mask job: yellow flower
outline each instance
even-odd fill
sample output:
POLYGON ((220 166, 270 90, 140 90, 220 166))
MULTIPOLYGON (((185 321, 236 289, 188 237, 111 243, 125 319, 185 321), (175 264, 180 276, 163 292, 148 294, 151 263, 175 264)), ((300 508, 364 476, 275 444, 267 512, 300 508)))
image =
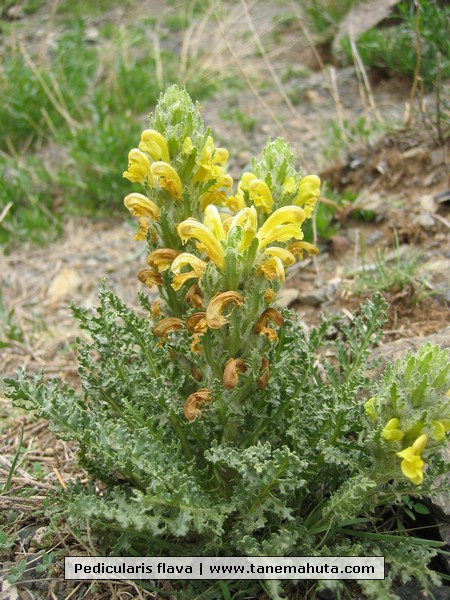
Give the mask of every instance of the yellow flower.
POLYGON ((284 195, 293 194, 296 190, 296 183, 294 178, 293 177, 289 177, 284 180, 281 190, 284 197, 284 195))
POLYGON ((255 178, 250 181, 248 188, 250 200, 254 203, 255 206, 262 208, 264 212, 269 213, 271 212, 273 204, 273 198, 270 190, 267 184, 263 180, 255 178))
POLYGON ((180 253, 174 260, 171 265, 171 269, 175 276, 172 285, 173 289, 177 291, 183 286, 186 281, 193 278, 201 278, 206 270, 207 263, 191 253, 180 253), (181 273, 181 269, 188 265, 193 268, 191 272, 181 273))
POLYGON ((268 308, 262 313, 257 322, 255 326, 255 333, 258 333, 260 335, 266 335, 271 342, 275 342, 278 338, 276 331, 272 328, 268 326, 269 321, 272 321, 275 325, 279 326, 283 325, 284 321, 283 317, 279 311, 273 308, 268 308))
POLYGON ((189 396, 186 400, 184 404, 184 414, 187 420, 191 423, 197 417, 202 415, 200 408, 201 404, 211 402, 211 391, 207 388, 201 388, 189 396))
POLYGON ((226 389, 231 389, 235 387, 238 383, 238 374, 243 373, 247 370, 245 363, 242 359, 238 359, 230 358, 227 362, 223 375, 223 384, 226 389))
POLYGON ((218 210, 216 206, 210 203, 205 209, 204 214, 204 218, 203 222, 206 227, 211 230, 216 239, 220 241, 226 239, 226 236, 221 218, 218 210))
POLYGON ((178 224, 178 233, 183 243, 192 238, 199 240, 203 244, 208 255, 215 264, 221 268, 223 268, 225 264, 224 253, 219 241, 208 227, 194 219, 190 218, 178 224))
POLYGON ((366 413, 370 418, 373 421, 377 419, 377 413, 375 407, 375 401, 374 397, 371 397, 370 399, 365 402, 364 407, 366 413))
POLYGON ((271 280, 278 278, 283 283, 285 279, 285 273, 284 266, 281 260, 278 256, 273 256, 262 263, 258 270, 258 272, 262 273, 266 279, 271 280))
POLYGON ((241 177, 241 179, 238 185, 238 189, 242 190, 244 192, 248 192, 250 183, 252 180, 257 179, 256 175, 251 172, 244 172, 241 177))
POLYGON ((234 196, 229 196, 226 200, 226 206, 231 210, 236 213, 246 207, 244 196, 241 190, 238 190, 234 196))
POLYGON ((215 148, 212 137, 208 136, 204 146, 201 151, 197 161, 198 168, 193 177, 193 182, 206 182, 215 179, 217 188, 222 187, 231 188, 232 184, 232 178, 226 174, 224 166, 228 159, 229 154, 227 150, 222 148, 215 148))
POLYGON ((444 440, 446 436, 446 432, 450 430, 450 420, 446 419, 442 419, 440 420, 433 420, 432 423, 433 431, 432 436, 435 440, 439 442, 444 440))
POLYGON ((283 248, 275 247, 268 247, 270 248, 265 248, 264 253, 271 257, 278 257, 281 261, 284 266, 289 266, 293 265, 296 261, 295 256, 290 251, 283 248))
POLYGON ((124 204, 132 216, 141 217, 148 217, 154 220, 158 219, 160 212, 160 208, 154 202, 144 195, 139 193, 130 193, 124 199, 124 204))
POLYGON ((310 255, 316 255, 319 253, 319 249, 314 245, 305 241, 300 241, 298 242, 293 242, 289 244, 287 249, 292 253, 299 257, 300 260, 303 259, 303 254, 305 250, 310 255))
POLYGON ((186 320, 186 326, 187 330, 191 333, 202 334, 206 332, 208 328, 208 325, 206 317, 206 312, 197 312, 189 316, 186 320))
POLYGON ((186 295, 186 302, 191 303, 194 307, 199 308, 204 308, 203 301, 203 297, 200 289, 198 285, 194 284, 190 286, 190 287, 186 295))
POLYGON ((259 241, 259 249, 261 250, 269 244, 275 241, 285 242, 293 238, 298 239, 303 239, 303 233, 301 230, 301 226, 306 217, 303 209, 296 206, 286 206, 280 208, 271 214, 259 230, 256 235, 259 241))
POLYGON ((426 446, 427 440, 427 436, 423 434, 414 441, 413 445, 400 452, 395 453, 398 457, 403 459, 401 465, 401 469, 403 474, 410 479, 413 484, 420 485, 423 481, 423 471, 424 463, 420 456, 426 446))
POLYGON ((234 291, 226 291, 228 292, 217 293, 211 300, 206 311, 206 317, 209 328, 214 329, 219 329, 228 323, 227 319, 223 317, 222 312, 227 304, 232 304, 236 306, 242 305, 244 301, 242 295, 234 291))
POLYGON ((230 224, 229 231, 238 226, 242 227, 243 232, 240 244, 240 251, 244 251, 249 247, 255 236, 257 231, 257 213, 255 207, 246 207, 241 210, 235 215, 230 224))
POLYGON ((142 283, 148 287, 152 287, 153 285, 162 286, 163 281, 161 276, 157 270, 151 269, 142 269, 138 274, 138 280, 142 283))
POLYGON ((173 249, 167 248, 161 248, 163 249, 158 249, 150 253, 147 257, 147 263, 152 266, 152 265, 156 266, 157 270, 161 272, 168 270, 179 253, 173 249))
POLYGON ((192 141, 190 137, 186 137, 183 142, 182 146, 182 150, 183 154, 190 155, 192 152, 194 148, 192 141))
POLYGON ((272 288, 268 288, 265 292, 264 296, 264 300, 269 304, 273 302, 276 298, 276 294, 274 290, 272 288))
POLYGON ((216 189, 214 184, 209 190, 200 195, 199 199, 200 205, 201 210, 204 211, 209 204, 219 205, 224 205, 227 203, 227 199, 226 192, 216 189))
POLYGON ((304 207, 305 213, 307 218, 310 218, 320 195, 320 186, 321 182, 319 177, 316 175, 308 175, 301 179, 298 190, 297 197, 295 201, 295 205, 304 207))
POLYGON ((394 440, 397 441, 401 440, 405 436, 404 432, 400 428, 401 424, 399 418, 391 418, 388 422, 382 431, 382 435, 385 440, 390 441, 394 440))
POLYGON ((147 129, 141 133, 141 141, 139 145, 139 150, 148 153, 151 157, 153 161, 159 161, 170 162, 170 157, 166 140, 157 130, 147 129))
POLYGON ((123 177, 134 183, 139 183, 143 184, 147 181, 152 187, 153 183, 153 179, 150 167, 150 161, 146 154, 135 148, 128 153, 128 170, 123 173, 123 177))
POLYGON ((168 333, 181 329, 182 329, 183 325, 181 319, 174 317, 168 317, 159 321, 155 326, 153 331, 154 331, 155 336, 165 338, 168 333))
POLYGON ((179 175, 171 165, 162 161, 157 161, 152 164, 150 168, 153 177, 158 180, 160 187, 165 189, 176 199, 180 199, 183 191, 183 187, 179 175))

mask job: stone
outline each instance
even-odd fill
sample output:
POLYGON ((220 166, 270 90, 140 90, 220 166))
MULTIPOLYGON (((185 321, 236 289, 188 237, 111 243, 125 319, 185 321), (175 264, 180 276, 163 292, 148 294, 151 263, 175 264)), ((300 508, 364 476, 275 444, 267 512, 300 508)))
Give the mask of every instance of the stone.
POLYGON ((371 355, 371 359, 380 357, 383 367, 389 362, 393 362, 404 357, 409 350, 416 352, 421 347, 427 343, 431 343, 434 345, 439 345, 441 349, 450 348, 450 326, 438 332, 423 338, 415 337, 402 339, 380 346, 373 351, 371 355))
POLYGON ((438 208, 437 204, 432 194, 425 194, 427 195, 423 195, 420 199, 420 206, 423 211, 433 214, 437 212, 438 208))
POLYGON ((288 307, 292 305, 295 301, 299 299, 300 293, 298 289, 294 288, 284 288, 279 292, 279 297, 276 304, 280 307, 288 307))
POLYGON ((427 230, 431 230, 434 229, 435 225, 435 220, 430 214, 426 213, 422 213, 422 214, 415 216, 412 220, 412 225, 416 224, 420 225, 423 229, 427 230))

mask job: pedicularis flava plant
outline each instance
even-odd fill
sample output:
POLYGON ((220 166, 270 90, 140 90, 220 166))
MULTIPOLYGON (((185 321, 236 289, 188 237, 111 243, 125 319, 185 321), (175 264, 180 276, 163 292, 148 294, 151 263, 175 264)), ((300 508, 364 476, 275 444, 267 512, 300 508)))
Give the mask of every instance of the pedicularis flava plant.
MULTIPOLYGON (((72 308, 90 339, 79 343, 81 389, 77 392, 55 381, 44 382, 43 373, 30 381, 22 371, 8 381, 8 395, 19 405, 49 419, 58 437, 78 443, 80 464, 90 475, 90 485, 75 483, 59 497, 54 509, 56 516, 64 515, 82 536, 87 521, 101 551, 114 554, 159 555, 385 556, 388 568, 386 580, 358 582, 368 598, 395 598, 392 586, 414 576, 425 589, 440 578, 427 567, 439 544, 410 536, 405 521, 405 501, 411 518, 415 499, 440 488, 437 479, 447 468, 441 455, 450 425, 450 369, 447 353, 429 345, 389 367, 383 376, 371 380, 370 350, 380 339, 386 305, 378 294, 364 304, 352 320, 332 315, 306 335, 293 312, 277 308, 277 297, 288 267, 319 250, 303 238, 302 225, 312 216, 320 190, 320 178, 297 171, 295 154, 283 139, 271 140, 235 185, 227 171, 228 150, 217 146, 187 93, 174 85, 161 97, 148 127, 129 154, 125 177, 139 186, 125 198, 125 206, 137 220, 136 239, 148 244, 147 259, 137 276, 144 285, 159 290, 160 302, 147 291, 139 294, 142 310, 139 315, 103 287, 98 309, 72 308)), ((315 583, 236 581, 227 584, 230 592, 256 598, 263 588, 271 598, 299 597, 315 583)), ((219 598, 221 588, 210 582, 193 581, 182 584, 182 598, 219 598)), ((317 588, 331 587, 339 594, 348 585, 343 581, 321 581, 317 588)))

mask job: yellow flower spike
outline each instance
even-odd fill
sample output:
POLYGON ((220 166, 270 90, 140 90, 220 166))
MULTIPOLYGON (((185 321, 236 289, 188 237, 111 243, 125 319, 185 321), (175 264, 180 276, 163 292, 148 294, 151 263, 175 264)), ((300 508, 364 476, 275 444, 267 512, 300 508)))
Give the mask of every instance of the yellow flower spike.
POLYGON ((160 187, 165 189, 176 199, 180 199, 183 191, 183 187, 179 175, 171 165, 162 161, 157 161, 152 164, 150 168, 152 176, 158 180, 160 187))
POLYGON ((439 442, 444 440, 446 436, 446 430, 445 426, 442 422, 437 420, 433 420, 432 423, 433 431, 431 435, 435 440, 439 442))
POLYGON ((235 215, 230 224, 229 231, 230 231, 235 227, 239 226, 243 228, 243 233, 240 245, 240 251, 245 251, 250 245, 256 235, 257 229, 257 213, 255 207, 246 207, 241 210, 235 215))
POLYGON ((139 193, 130 193, 124 199, 124 204, 132 216, 139 217, 148 217, 153 220, 157 220, 160 213, 160 209, 157 204, 144 195, 139 193))
POLYGON ((382 431, 381 435, 385 440, 389 441, 393 441, 393 440, 397 441, 401 440, 404 436, 404 432, 400 428, 401 424, 399 418, 391 418, 388 422, 382 431))
POLYGON ((196 256, 190 253, 182 253, 177 255, 172 263, 171 268, 172 272, 178 275, 181 271, 182 268, 188 265, 191 266, 197 277, 201 277, 204 273, 207 267, 207 263, 196 256))
POLYGON ((281 187, 281 190, 284 197, 284 195, 293 194, 296 190, 296 183, 294 178, 293 177, 289 177, 284 180, 284 181, 281 187))
POLYGON ((277 247, 268 247, 270 248, 265 248, 264 253, 271 257, 278 257, 281 261, 285 267, 294 265, 296 261, 294 254, 287 250, 283 248, 277 247))
POLYGON ((204 225, 210 229, 214 235, 218 240, 222 240, 226 239, 226 235, 223 226, 219 211, 215 205, 211 204, 205 208, 204 215, 204 225))
POLYGON ((262 263, 258 270, 258 272, 262 273, 266 279, 271 280, 278 278, 283 283, 285 279, 285 272, 283 263, 280 258, 276 256, 272 256, 272 257, 262 263))
POLYGON ((203 224, 193 219, 187 219, 179 224, 177 229, 180 237, 183 243, 192 238, 199 240, 204 246, 209 257, 218 267, 223 268, 225 265, 224 252, 220 244, 220 243, 210 230, 203 224))
POLYGON ((423 481, 423 471, 424 463, 420 456, 426 446, 427 440, 427 436, 423 434, 414 441, 413 445, 400 452, 395 453, 398 457, 403 459, 401 465, 401 469, 403 474, 410 479, 413 484, 420 485, 423 481))
POLYGON ((183 325, 181 319, 174 317, 168 317, 159 321, 155 326, 153 330, 156 336, 164 338, 171 332, 182 329, 183 325))
POLYGON ((141 141, 139 145, 139 150, 146 152, 150 155, 153 161, 159 161, 170 162, 170 157, 166 139, 157 130, 147 129, 141 133, 141 141))
POLYGON ((272 212, 273 200, 272 194, 267 184, 262 180, 256 178, 250 181, 248 188, 250 200, 254 203, 255 206, 262 208, 264 212, 268 213, 272 212))
POLYGON ((206 312, 198 312, 189 316, 186 320, 186 329, 191 333, 202 334, 206 332, 208 328, 208 325, 206 317, 206 312))
POLYGON ((243 296, 237 292, 233 291, 226 291, 228 292, 217 293, 211 300, 206 311, 206 317, 208 325, 210 329, 219 329, 228 323, 228 319, 223 316, 222 313, 226 305, 231 304, 235 306, 239 306, 243 304, 244 300, 243 296))
POLYGON ((230 358, 227 362, 226 366, 223 373, 223 384, 226 389, 232 389, 237 386, 238 382, 238 375, 245 372, 247 368, 244 361, 242 359, 238 359, 230 358))
POLYGON ((146 154, 142 152, 139 149, 135 148, 128 153, 128 170, 123 173, 123 177, 134 183, 139 183, 144 184, 147 179, 149 185, 153 186, 153 177, 150 168, 150 161, 146 154))
POLYGON ((189 289, 186 295, 186 301, 192 305, 197 308, 204 308, 203 297, 200 289, 198 285, 193 284, 189 289))
POLYGON ((138 274, 138 280, 142 283, 148 287, 157 286, 162 286, 163 283, 162 278, 158 271, 154 269, 142 269, 138 274))
POLYGON ((289 244, 287 248, 290 252, 299 257, 299 260, 302 260, 304 252, 305 251, 310 255, 316 255, 319 253, 319 249, 314 245, 308 242, 304 241, 300 241, 298 242, 293 242, 289 244))
POLYGON ((207 403, 212 400, 211 391, 207 388, 201 388, 189 396, 186 400, 184 404, 184 414, 187 420, 190 422, 194 421, 196 418, 202 414, 200 407, 203 403, 207 403))
POLYGON ((147 257, 147 264, 151 265, 156 267, 159 272, 163 272, 169 269, 175 259, 179 253, 173 249, 167 248, 161 248, 163 249, 158 249, 150 253, 147 257))
POLYGON ((273 308, 268 308, 262 313, 257 322, 255 326, 255 333, 258 333, 260 335, 266 335, 271 342, 275 342, 278 338, 276 331, 272 328, 268 326, 269 321, 273 322, 275 325, 279 326, 283 325, 284 321, 283 317, 279 311, 273 308))
POLYGON ((301 179, 295 204, 304 207, 307 218, 310 218, 320 194, 320 187, 321 183, 320 178, 316 175, 308 175, 301 179))

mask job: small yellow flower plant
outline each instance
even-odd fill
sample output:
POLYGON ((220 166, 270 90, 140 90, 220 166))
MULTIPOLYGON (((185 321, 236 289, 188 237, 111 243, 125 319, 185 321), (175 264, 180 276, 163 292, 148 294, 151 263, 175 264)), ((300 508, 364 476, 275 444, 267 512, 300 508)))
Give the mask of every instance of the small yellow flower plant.
MULTIPOLYGON (((396 581, 412 577, 425 590, 438 581, 428 562, 440 549, 439 542, 413 537, 405 516, 419 496, 432 497, 439 478, 449 469, 443 454, 450 427, 450 369, 448 352, 426 344, 416 355, 408 354, 374 379, 371 351, 381 338, 386 306, 379 293, 362 305, 349 322, 345 316, 328 315, 307 334, 294 312, 279 307, 276 299, 290 269, 320 251, 307 236, 308 221, 313 220, 320 195, 320 177, 300 172, 292 148, 282 139, 271 140, 234 183, 228 171, 229 152, 216 143, 186 91, 172 85, 161 97, 147 127, 124 159, 130 190, 123 201, 136 229, 135 238, 148 247, 138 268, 140 312, 128 308, 115 294, 103 287, 97 309, 72 308, 88 338, 79 342, 79 390, 52 381, 45 382, 42 372, 30 380, 21 369, 16 377, 6 379, 6 393, 15 404, 49 419, 56 434, 79 448, 80 467, 87 472, 86 483, 71 482, 46 509, 54 522, 67 520, 79 539, 94 540, 99 553, 140 556, 385 556, 388 573, 386 580, 349 582, 345 580, 320 581, 320 589, 330 586, 339 597, 353 597, 356 584, 367 599, 392 598, 396 581)), ((267 598, 313 597, 315 581, 228 580, 227 597, 267 598)), ((171 583, 179 597, 220 599, 225 589, 221 582, 194 580, 171 583)))

